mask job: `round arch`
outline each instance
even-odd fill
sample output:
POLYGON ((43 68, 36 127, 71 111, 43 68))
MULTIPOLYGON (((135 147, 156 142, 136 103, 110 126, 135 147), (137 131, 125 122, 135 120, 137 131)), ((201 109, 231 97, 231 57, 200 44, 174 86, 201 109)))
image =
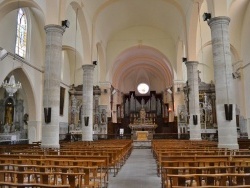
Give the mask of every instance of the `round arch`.
POLYGON ((126 92, 130 90, 136 90, 137 85, 140 82, 144 81, 148 84, 157 85, 159 91, 163 91, 164 89, 172 86, 174 77, 173 69, 168 59, 160 52, 156 49, 146 46, 136 46, 128 49, 123 52, 117 57, 113 66, 112 70, 110 70, 110 79, 113 86, 114 87, 123 92, 126 92))
POLYGON ((9 1, 4 1, 4 2, 0 4, 0 20, 4 18, 5 15, 14 10, 18 8, 27 7, 31 7, 36 8, 42 12, 44 18, 44 13, 42 9, 35 1, 25 0, 19 0, 18 2, 15 0, 7 0, 9 1))
POLYGON ((77 18, 80 29, 81 37, 82 40, 81 43, 83 46, 82 52, 84 61, 81 62, 84 64, 90 64, 92 60, 91 53, 91 48, 90 35, 88 29, 88 25, 85 18, 85 15, 80 5, 76 2, 71 2, 70 5, 75 12, 75 14, 77 10, 78 12, 77 18))
MULTIPOLYGON (((32 120, 36 120, 37 118, 36 100, 35 99, 34 88, 31 83, 29 76, 29 74, 27 74, 25 69, 18 67, 17 67, 8 74, 7 76, 13 73, 17 82, 17 80, 22 84, 22 88, 17 92, 19 92, 18 95, 22 98, 24 102, 25 112, 29 114, 29 119, 32 120)), ((1 89, 3 89, 2 87, 1 89)), ((6 80, 6 77, 5 78, 6 80)))

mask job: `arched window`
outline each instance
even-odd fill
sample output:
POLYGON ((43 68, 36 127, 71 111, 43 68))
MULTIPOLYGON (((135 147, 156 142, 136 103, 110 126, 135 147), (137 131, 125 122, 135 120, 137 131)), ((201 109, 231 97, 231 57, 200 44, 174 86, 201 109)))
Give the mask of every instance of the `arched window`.
POLYGON ((27 18, 24 10, 20 8, 18 11, 17 20, 17 29, 16 40, 15 53, 21 57, 25 58, 26 54, 26 50, 27 32, 27 18))

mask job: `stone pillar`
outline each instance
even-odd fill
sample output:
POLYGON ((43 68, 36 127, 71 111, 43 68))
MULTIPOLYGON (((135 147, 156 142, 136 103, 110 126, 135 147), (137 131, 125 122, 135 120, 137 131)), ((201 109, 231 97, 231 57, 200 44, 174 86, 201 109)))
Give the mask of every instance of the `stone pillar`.
POLYGON ((60 76, 61 72, 62 50, 62 37, 65 30, 64 28, 58 25, 45 25, 46 36, 46 40, 45 63, 44 83, 43 102, 43 107, 47 109, 51 107, 51 121, 46 123, 45 122, 45 117, 43 113, 42 134, 42 140, 41 147, 60 148, 59 141, 59 118, 60 90, 60 76))
POLYGON ((218 130, 218 138, 219 140, 218 147, 221 148, 238 149, 237 136, 236 120, 235 107, 236 107, 235 102, 235 98, 232 79, 232 68, 230 47, 229 32, 229 26, 230 18, 222 16, 220 17, 216 17, 209 20, 208 23, 211 29, 212 44, 214 67, 215 84, 216 94, 216 107, 218 130), (224 104, 233 104, 233 109, 232 113, 233 115, 232 120, 226 120, 225 113, 224 104))
POLYGON ((200 118, 199 99, 199 94, 198 75, 198 71, 197 66, 198 68, 198 62, 194 61, 188 61, 186 62, 187 70, 187 76, 189 91, 189 113, 190 117, 189 121, 190 139, 191 140, 201 140, 201 131, 200 118), (196 120, 194 119, 197 118, 196 120))
POLYGON ((95 65, 87 64, 82 66, 83 70, 83 96, 82 115, 81 113, 82 119, 82 141, 93 141, 93 73, 95 65), (86 121, 87 119, 88 117, 88 122, 86 121))

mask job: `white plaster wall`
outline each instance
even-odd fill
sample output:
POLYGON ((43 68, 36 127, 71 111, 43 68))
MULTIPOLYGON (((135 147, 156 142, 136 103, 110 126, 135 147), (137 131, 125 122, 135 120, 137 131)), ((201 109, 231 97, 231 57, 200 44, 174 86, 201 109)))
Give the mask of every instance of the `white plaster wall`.
POLYGON ((31 20, 30 26, 31 26, 28 38, 28 50, 30 59, 30 63, 40 69, 43 69, 44 64, 45 50, 45 31, 43 25, 38 25, 41 23, 37 23, 37 19, 30 11, 30 22, 31 20))
POLYGON ((16 33, 14 32, 16 29, 16 23, 17 23, 16 19, 17 11, 13 11, 9 13, 4 17, 4 18, 0 20, 0 26, 1 24, 0 31, 0 46, 8 51, 12 53, 14 53, 14 48, 13 44, 15 43, 15 39, 16 33))
MULTIPOLYGON (((71 70, 75 67, 73 66, 72 67, 70 61, 67 51, 63 51, 62 54, 62 64, 61 69, 62 67, 61 74, 61 81, 65 84, 69 86, 69 85, 73 84, 72 82, 74 79, 74 70, 71 70)), ((73 62, 71 63, 73 64, 73 62)))
MULTIPOLYGON (((242 43, 242 54, 243 66, 248 64, 250 61, 250 55, 249 51, 250 47, 250 41, 249 36, 250 30, 250 26, 248 18, 250 17, 250 7, 249 5, 245 14, 245 18, 243 22, 242 33, 241 39, 242 43)), ((245 103, 245 118, 250 118, 250 102, 249 98, 250 88, 249 82, 250 84, 250 73, 249 75, 250 70, 250 66, 246 66, 248 67, 244 68, 242 72, 243 72, 242 78, 244 83, 244 87, 245 89, 243 92, 245 93, 245 97, 246 98, 242 99, 245 103)), ((250 133, 250 128, 249 131, 248 133, 250 133)), ((249 127, 250 125, 250 124, 248 125, 249 127)))
MULTIPOLYGON (((74 50, 75 48, 78 52, 82 52, 80 53, 81 57, 84 53, 82 53, 83 51, 82 37, 81 32, 82 32, 80 27, 79 24, 79 14, 78 17, 78 21, 76 26, 76 14, 74 10, 73 10, 71 6, 67 9, 66 19, 70 21, 70 27, 66 29, 63 35, 63 39, 62 42, 63 46, 71 46, 74 50), (76 37, 75 35, 76 33, 76 37)), ((83 59, 83 57, 80 58, 83 59)), ((79 68, 78 66, 77 68, 79 68)))
POLYGON ((200 74, 201 81, 207 83, 211 83, 209 82, 214 81, 214 69, 213 60, 212 47, 213 46, 209 45, 207 46, 201 50, 200 51, 198 58, 199 63, 198 66, 198 70, 201 71, 200 74), (202 52, 203 50, 203 54, 202 52))
POLYGON ((67 51, 64 50, 62 53, 62 58, 61 75, 61 82, 60 86, 64 88, 65 88, 64 106, 63 115, 60 115, 59 118, 59 122, 69 123, 68 122, 69 108, 69 87, 71 84, 71 80, 73 79, 74 81, 74 72, 72 72, 71 68, 75 67, 70 65, 70 60, 67 51))

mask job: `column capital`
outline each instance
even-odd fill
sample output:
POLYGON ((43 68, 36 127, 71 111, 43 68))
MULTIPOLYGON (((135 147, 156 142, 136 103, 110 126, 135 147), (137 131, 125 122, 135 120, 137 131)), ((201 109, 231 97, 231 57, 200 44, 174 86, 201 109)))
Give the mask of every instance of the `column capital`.
POLYGON ((45 28, 46 33, 51 32, 57 32, 63 34, 65 32, 65 28, 63 28, 63 27, 59 25, 50 24, 45 26, 44 25, 44 30, 45 28))
POLYGON ((94 70, 95 66, 96 65, 88 64, 84 64, 86 65, 82 65, 83 70, 94 70))
POLYGON ((211 28, 212 25, 219 24, 225 24, 229 25, 230 19, 229 17, 225 16, 220 16, 218 17, 214 17, 209 20, 208 19, 208 24, 211 28))
POLYGON ((185 66, 194 65, 198 65, 200 63, 197 61, 188 61, 184 63, 187 65, 185 66))

